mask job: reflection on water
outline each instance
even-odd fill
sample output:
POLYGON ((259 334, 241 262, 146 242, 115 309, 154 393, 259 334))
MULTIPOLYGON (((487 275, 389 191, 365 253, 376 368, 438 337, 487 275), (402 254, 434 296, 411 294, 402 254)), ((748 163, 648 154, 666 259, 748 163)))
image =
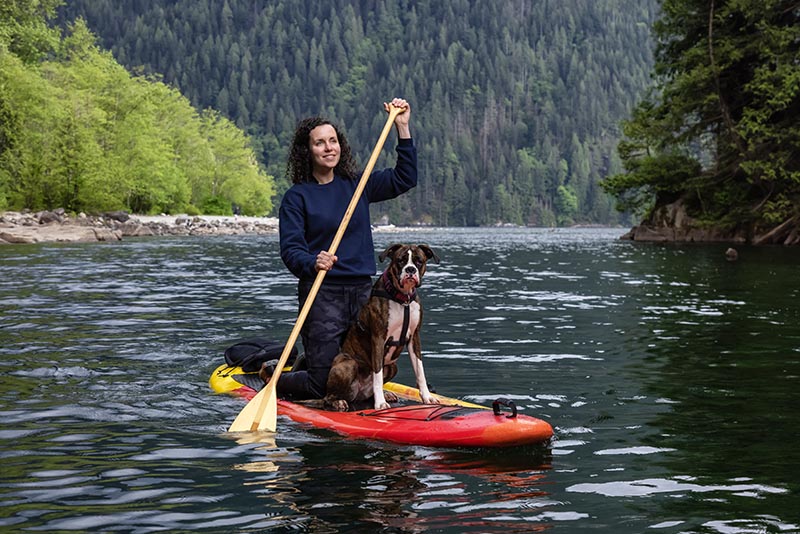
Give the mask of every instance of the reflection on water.
MULTIPOLYGON (((353 441, 280 419, 278 433, 242 438, 224 432, 244 403, 237 399, 212 395, 206 383, 224 348, 237 338, 258 335, 286 339, 296 315, 295 282, 279 262, 275 237, 162 238, 116 243, 0 247, 0 531, 263 532, 515 532, 550 531, 751 533, 800 531, 798 412, 793 408, 800 374, 800 279, 796 274, 800 250, 740 247, 738 263, 724 260, 724 245, 660 246, 619 242, 620 230, 422 229, 376 234, 376 250, 398 241, 430 243, 443 260, 430 268, 420 290, 426 310, 422 336, 428 378, 440 393, 486 404, 501 396, 512 399, 522 412, 544 418, 554 425, 557 436, 549 447, 503 451, 453 451, 353 441)), ((400 382, 413 381, 408 359, 400 360, 400 382)))

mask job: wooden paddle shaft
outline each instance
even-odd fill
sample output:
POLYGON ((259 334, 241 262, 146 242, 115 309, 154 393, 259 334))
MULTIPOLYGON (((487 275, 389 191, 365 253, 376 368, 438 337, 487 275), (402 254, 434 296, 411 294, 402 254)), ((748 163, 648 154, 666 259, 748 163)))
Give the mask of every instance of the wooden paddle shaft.
MULTIPOLYGON (((277 384, 280 375, 298 338, 299 334, 326 274, 327 270, 319 270, 278 362, 277 366, 268 384, 248 403, 258 402, 258 408, 249 427, 250 431, 265 430, 276 432, 277 405, 275 401, 277 384)), ((401 114, 406 109, 390 106, 388 118, 379 138, 366 166, 328 251, 333 256, 336 252, 380 153, 397 115, 401 114)), ((242 423, 237 416, 229 431, 243 430, 242 423)), ((247 410, 247 405, 240 415, 244 415, 247 410)))

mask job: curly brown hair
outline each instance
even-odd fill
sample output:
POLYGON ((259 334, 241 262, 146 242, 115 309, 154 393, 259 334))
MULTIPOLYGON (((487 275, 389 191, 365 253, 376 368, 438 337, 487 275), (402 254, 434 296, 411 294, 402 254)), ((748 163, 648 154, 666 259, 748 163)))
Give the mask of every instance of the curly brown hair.
POLYGON ((299 122, 296 128, 289 152, 287 162, 286 175, 292 183, 296 184, 315 181, 312 174, 312 158, 309 146, 310 132, 315 128, 322 125, 330 125, 334 130, 338 138, 340 149, 340 160, 334 169, 334 173, 348 179, 355 179, 357 174, 356 164, 345 136, 336 125, 324 118, 316 116, 304 119, 299 122))

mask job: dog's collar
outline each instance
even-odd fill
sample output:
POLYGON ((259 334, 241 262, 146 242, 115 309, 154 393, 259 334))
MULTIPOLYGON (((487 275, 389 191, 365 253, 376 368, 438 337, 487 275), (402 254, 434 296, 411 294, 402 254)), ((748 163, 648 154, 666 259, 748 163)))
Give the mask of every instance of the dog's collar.
POLYGON ((389 277, 387 268, 382 274, 380 278, 382 286, 383 287, 374 289, 372 295, 390 299, 406 306, 416 298, 416 288, 409 295, 398 290, 392 283, 389 277))

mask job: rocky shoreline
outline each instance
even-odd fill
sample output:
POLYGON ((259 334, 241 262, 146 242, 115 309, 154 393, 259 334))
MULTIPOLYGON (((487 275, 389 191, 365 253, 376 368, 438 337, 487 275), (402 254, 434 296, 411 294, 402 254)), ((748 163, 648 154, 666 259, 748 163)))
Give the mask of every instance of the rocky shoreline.
POLYGON ((80 214, 74 217, 67 215, 63 209, 51 211, 31 212, 0 212, 0 244, 23 244, 51 242, 86 242, 119 241, 127 237, 169 236, 201 236, 255 234, 276 234, 278 229, 277 218, 236 216, 189 216, 185 215, 169 216, 139 216, 120 211, 94 215, 80 214))
MULTIPOLYGON (((278 230, 278 219, 269 217, 160 215, 156 216, 131 215, 122 211, 93 215, 68 216, 62 208, 54 211, 28 212, 0 212, 0 245, 54 242, 88 242, 119 241, 127 237, 170 236, 198 236, 264 234, 276 234, 278 230)), ((726 230, 704 227, 687 214, 682 202, 674 202, 654 210, 649 217, 619 238, 639 242, 707 243, 800 246, 800 215, 772 228, 760 229, 741 227, 726 230)), ((379 225, 376 230, 391 231, 396 228, 392 225, 379 225)))
POLYGON ((766 228, 757 227, 753 225, 740 225, 727 229, 705 226, 689 215, 684 202, 680 200, 657 207, 647 218, 619 239, 625 240, 649 242, 706 243, 720 243, 766 245, 800 246, 800 215, 790 218, 780 224, 766 228))

